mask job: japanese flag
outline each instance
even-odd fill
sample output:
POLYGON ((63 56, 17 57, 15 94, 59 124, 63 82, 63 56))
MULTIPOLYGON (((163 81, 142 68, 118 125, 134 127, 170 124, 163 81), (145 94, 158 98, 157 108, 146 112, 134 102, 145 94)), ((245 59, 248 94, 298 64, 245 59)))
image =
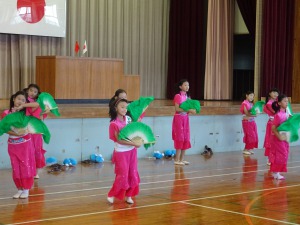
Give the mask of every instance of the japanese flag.
POLYGON ((87 51, 87 45, 86 40, 85 40, 82 53, 84 55, 87 51))
POLYGON ((1 26, 0 33, 6 33, 23 34, 32 35, 50 36, 61 37, 65 37, 66 33, 66 0, 0 0, 0 28, 1 26))

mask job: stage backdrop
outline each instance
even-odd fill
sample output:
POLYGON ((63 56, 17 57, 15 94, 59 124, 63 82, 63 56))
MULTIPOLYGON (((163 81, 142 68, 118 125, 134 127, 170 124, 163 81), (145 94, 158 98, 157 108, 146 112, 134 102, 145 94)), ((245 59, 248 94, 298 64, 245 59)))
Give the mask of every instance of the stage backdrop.
POLYGON ((0 0, 0 25, 1 29, 0 32, 3 33, 24 34, 31 35, 49 36, 58 37, 65 37, 66 33, 66 0, 0 0))

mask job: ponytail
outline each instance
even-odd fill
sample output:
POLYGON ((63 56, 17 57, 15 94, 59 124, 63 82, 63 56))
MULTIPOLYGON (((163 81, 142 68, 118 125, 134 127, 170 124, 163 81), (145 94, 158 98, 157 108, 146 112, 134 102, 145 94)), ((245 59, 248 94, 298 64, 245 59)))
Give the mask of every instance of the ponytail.
POLYGON ((280 109, 280 107, 279 102, 280 102, 285 98, 287 98, 287 96, 283 94, 280 94, 278 97, 277 101, 274 101, 272 104, 272 108, 275 112, 276 114, 280 109))

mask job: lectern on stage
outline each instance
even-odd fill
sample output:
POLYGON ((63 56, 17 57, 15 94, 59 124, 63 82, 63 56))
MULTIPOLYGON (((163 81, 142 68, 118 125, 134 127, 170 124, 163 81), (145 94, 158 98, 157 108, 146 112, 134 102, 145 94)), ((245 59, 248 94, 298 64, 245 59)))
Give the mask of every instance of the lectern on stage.
POLYGON ((129 100, 139 99, 140 95, 140 75, 124 75, 124 65, 122 59, 111 59, 80 57, 47 56, 46 56, 36 56, 36 82, 40 87, 43 92, 48 92, 57 100, 65 100, 62 102, 71 102, 75 100, 106 100, 111 98, 116 90, 120 88, 126 90, 129 100))

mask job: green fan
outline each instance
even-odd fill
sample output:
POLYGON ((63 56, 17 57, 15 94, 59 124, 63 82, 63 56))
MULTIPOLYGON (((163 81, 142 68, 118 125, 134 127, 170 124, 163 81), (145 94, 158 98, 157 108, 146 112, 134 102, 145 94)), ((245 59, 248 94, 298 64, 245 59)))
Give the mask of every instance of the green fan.
POLYGON ((134 122, 138 121, 138 120, 143 113, 154 99, 153 95, 148 97, 140 97, 139 99, 132 102, 127 106, 127 109, 130 113, 131 117, 134 122))
POLYGON ((294 142, 298 140, 299 138, 299 134, 298 132, 300 128, 300 114, 294 114, 293 116, 289 117, 289 119, 280 125, 277 129, 280 133, 284 133, 287 137, 287 141, 290 142, 294 142))
POLYGON ((120 132, 118 138, 120 139, 118 140, 123 140, 132 141, 138 139, 142 139, 144 146, 146 149, 155 143, 156 140, 155 139, 153 132, 149 126, 143 123, 139 122, 132 122, 124 127, 120 132))
POLYGON ((180 104, 180 108, 184 110, 185 111, 187 111, 191 109, 195 109, 196 111, 196 113, 200 113, 201 108, 200 103, 198 100, 188 99, 187 100, 180 104))
POLYGON ((52 95, 46 92, 42 92, 38 97, 37 101, 40 106, 43 112, 44 111, 48 108, 49 110, 50 108, 51 113, 52 113, 56 116, 60 116, 57 105, 52 95))
POLYGON ((265 104, 265 101, 257 101, 250 110, 250 114, 253 115, 255 115, 263 113, 263 108, 265 104))
POLYGON ((16 133, 21 130, 28 129, 26 130, 30 133, 37 134, 35 133, 43 134, 43 138, 45 143, 49 144, 51 135, 47 127, 44 122, 34 117, 30 116, 26 116, 24 112, 16 112, 7 115, 1 120, 0 125, 0 135, 2 135, 7 132, 11 130, 15 131, 16 133))
POLYGON ((288 105, 286 111, 289 115, 293 115, 292 107, 291 106, 290 102, 288 102, 288 105))

